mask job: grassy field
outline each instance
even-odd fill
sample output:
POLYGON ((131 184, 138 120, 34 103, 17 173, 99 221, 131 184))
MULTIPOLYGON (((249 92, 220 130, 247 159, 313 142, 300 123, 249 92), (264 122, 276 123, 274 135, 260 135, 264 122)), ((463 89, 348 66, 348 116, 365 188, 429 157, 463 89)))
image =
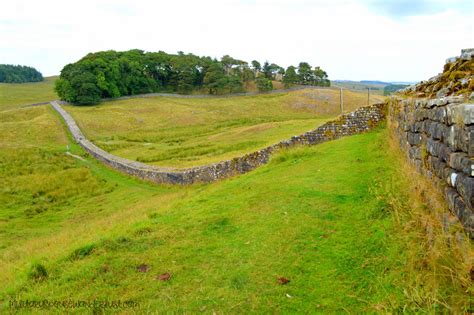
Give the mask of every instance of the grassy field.
MULTIPOLYGON (((454 313, 467 305, 467 299, 462 286, 450 280, 429 285, 439 274, 424 279, 423 265, 429 252, 418 238, 420 231, 414 224, 401 228, 408 220, 402 212, 418 207, 413 198, 413 178, 400 173, 400 161, 387 144, 387 133, 384 129, 307 148, 294 149, 275 156, 269 164, 248 174, 212 184, 183 187, 156 186, 121 175, 97 163, 71 142, 57 116, 48 106, 18 109, 0 113, 0 179, 3 184, 0 191, 0 299, 3 311, 7 312, 11 300, 131 300, 138 304, 139 311, 242 313, 314 313, 408 311, 440 311, 448 305, 454 313), (84 161, 65 154, 68 142, 72 151, 84 161), (159 276, 168 273, 172 277, 167 281, 159 281, 159 276)), ((465 268, 455 261, 453 265, 465 268)))
MULTIPOLYGON (((157 186, 125 176, 103 166, 74 144, 56 113, 48 106, 21 108, 0 111, 0 291, 0 313, 12 311, 8 304, 14 300, 134 301, 137 312, 158 311, 177 313, 305 313, 442 312, 461 313, 467 309, 472 288, 469 283, 470 259, 468 238, 454 242, 441 236, 443 227, 434 218, 445 206, 438 193, 430 190, 431 184, 406 165, 384 129, 315 146, 284 151, 273 157, 270 163, 250 173, 213 184, 186 186, 157 186), (66 154, 67 146, 74 156, 66 154)), ((152 154, 142 153, 142 158, 154 157, 160 149, 166 154, 161 162, 178 166, 199 164, 250 150, 309 129, 338 114, 337 91, 327 89, 248 97, 209 99, 154 98, 112 102, 94 107, 67 107, 92 139, 114 153, 122 149, 132 157, 150 145, 152 154), (212 140, 221 151, 199 153, 212 140)), ((355 93, 344 95, 348 112, 364 102, 364 96, 355 93)), ((21 104, 21 92, 11 104, 21 104)), ((80 307, 79 312, 92 311, 80 307)))
MULTIPOLYGON (((122 157, 156 165, 180 168, 216 162, 244 154, 275 143, 279 141, 315 128, 340 113, 339 104, 339 91, 331 89, 310 89, 286 93, 228 98, 183 99, 160 97, 109 102, 93 107, 78 107, 70 106, 66 109, 73 115, 88 137, 103 149, 122 157)), ((347 111, 353 110, 366 103, 365 94, 345 91, 344 97, 347 111)), ((383 98, 374 98, 373 102, 380 102, 383 98)))
POLYGON ((22 105, 27 105, 35 103, 50 101, 59 98, 54 91, 54 82, 57 78, 57 75, 52 77, 46 77, 43 82, 32 83, 12 84, 0 83, 0 111, 16 108, 22 105))
POLYGON ((376 98, 379 96, 383 96, 384 91, 384 87, 388 85, 386 84, 381 84, 369 83, 350 81, 345 82, 337 81, 339 82, 331 81, 331 86, 336 87, 341 87, 344 89, 348 89, 365 93, 367 99, 367 89, 370 88, 371 92, 370 91, 371 96, 376 98))

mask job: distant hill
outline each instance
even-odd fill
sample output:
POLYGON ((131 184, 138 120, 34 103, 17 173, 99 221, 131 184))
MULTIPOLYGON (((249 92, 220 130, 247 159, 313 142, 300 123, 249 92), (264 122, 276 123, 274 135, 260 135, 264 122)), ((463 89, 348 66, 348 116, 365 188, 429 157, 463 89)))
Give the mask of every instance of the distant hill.
POLYGON ((410 82, 388 82, 376 80, 363 80, 359 81, 345 80, 334 80, 330 82, 332 86, 337 87, 354 90, 366 90, 370 88, 373 94, 388 95, 394 91, 414 83, 410 82))
POLYGON ((409 86, 410 85, 404 84, 390 84, 384 87, 384 95, 391 95, 391 94, 396 92, 409 86))
POLYGON ((387 85, 391 84, 388 82, 378 81, 374 80, 376 81, 368 80, 361 80, 360 83, 368 84, 372 84, 376 85, 378 84, 383 85, 387 85))

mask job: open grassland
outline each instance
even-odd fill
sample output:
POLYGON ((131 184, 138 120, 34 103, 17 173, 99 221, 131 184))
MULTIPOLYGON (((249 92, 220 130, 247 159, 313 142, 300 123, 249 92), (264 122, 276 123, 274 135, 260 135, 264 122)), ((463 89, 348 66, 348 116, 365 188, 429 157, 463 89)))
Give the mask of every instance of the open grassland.
POLYGON ((104 167, 89 157, 69 139, 57 117, 48 106, 0 112, 0 179, 3 184, 0 191, 0 290, 1 312, 8 313, 10 300, 134 300, 140 308, 123 312, 250 313, 333 313, 346 312, 359 313, 393 311, 430 312, 441 311, 460 312, 468 303, 465 283, 449 274, 461 270, 466 274, 466 267, 444 248, 431 257, 433 243, 420 240, 424 228, 411 222, 410 211, 427 209, 413 193, 416 176, 400 173, 401 161, 387 144, 387 133, 384 129, 307 148, 297 148, 276 155, 269 164, 245 175, 212 184, 182 187, 156 186, 129 178, 104 167), (85 159, 81 160, 65 154, 68 142, 72 153, 85 159), (167 282, 156 278, 166 272, 172 276, 167 282), (289 279, 286 285, 277 283, 280 276, 289 279), (443 262, 435 269, 431 270, 434 259, 443 262))
POLYGON ((44 81, 33 83, 10 84, 4 83, 0 83, 0 111, 16 108, 23 105, 27 105, 37 103, 50 101, 58 98, 54 90, 54 81, 58 78, 55 76, 51 77, 46 77, 44 81))
POLYGON ((357 82, 354 81, 340 82, 331 81, 331 86, 339 88, 340 87, 344 89, 348 89, 352 90, 359 91, 366 94, 367 96, 367 89, 370 88, 370 96, 373 97, 383 96, 384 92, 384 87, 388 85, 386 84, 381 84, 357 82))
MULTIPOLYGON (((238 97, 182 99, 169 97, 142 98, 109 102, 93 107, 79 107, 73 106, 65 107, 73 116, 88 138, 105 150, 119 156, 156 165, 180 168, 206 164, 232 158, 259 149, 295 135, 314 129, 329 119, 340 114, 339 99, 339 91, 332 89, 310 89, 285 93, 238 97)), ((347 112, 366 104, 366 99, 363 93, 344 91, 344 98, 347 112)), ((374 98, 373 103, 381 101, 382 97, 374 98)))

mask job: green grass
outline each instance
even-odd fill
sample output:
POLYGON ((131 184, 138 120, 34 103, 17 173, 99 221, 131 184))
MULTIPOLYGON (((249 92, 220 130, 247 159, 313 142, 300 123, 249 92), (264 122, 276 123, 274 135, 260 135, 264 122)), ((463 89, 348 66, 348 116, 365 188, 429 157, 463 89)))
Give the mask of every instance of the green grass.
POLYGON ((4 184, 1 191, 0 248, 0 299, 6 312, 10 299, 49 300, 132 300, 139 303, 141 311, 244 313, 328 313, 349 312, 358 313, 400 310, 406 305, 420 311, 420 306, 412 306, 404 293, 405 283, 406 244, 393 215, 384 186, 390 187, 390 194, 404 201, 411 192, 396 171, 398 163, 387 151, 386 131, 380 130, 307 148, 299 148, 283 152, 273 158, 271 163, 248 174, 212 184, 184 187, 156 186, 121 175, 92 160, 71 142, 54 112, 48 106, 10 111, 0 116, 0 133, 2 137, 0 179, 4 184), (85 157, 85 163, 64 154, 68 142, 73 153, 85 157), (159 281, 156 277, 167 272, 171 274, 170 281, 159 281), (278 284, 279 276, 291 280, 287 285, 278 284), (16 128, 31 126, 27 133, 17 133, 16 128))
MULTIPOLYGON (((438 239, 427 241, 423 238, 430 219, 428 206, 416 199, 425 191, 412 183, 422 181, 413 171, 405 172, 402 160, 389 145, 387 130, 381 128, 370 133, 337 140, 313 147, 297 148, 276 154, 269 164, 247 174, 211 184, 187 186, 152 185, 115 172, 94 160, 72 141, 57 114, 48 106, 0 111, 0 287, 0 313, 8 313, 11 300, 134 300, 143 312, 159 311, 173 313, 297 313, 462 312, 468 304, 469 287, 456 281, 470 270, 459 262, 469 248, 463 248, 460 255, 456 246, 438 239), (167 282, 156 279, 167 272, 172 276, 167 282), (71 153, 83 157, 85 161, 66 155, 67 145, 71 153), (290 280, 286 285, 278 284, 280 276, 290 280)), ((188 137, 197 145, 203 137, 216 137, 222 147, 234 145, 243 138, 261 141, 279 137, 299 123, 316 121, 335 114, 329 100, 326 108, 313 100, 333 95, 302 91, 295 94, 210 100, 144 99, 106 104, 96 107, 68 108, 86 127, 86 134, 123 134, 126 138, 135 133, 137 142, 152 136, 154 145, 162 145, 160 135, 173 139, 188 137), (281 125, 282 133, 275 127, 260 130, 263 125, 281 125), (141 129, 138 119, 148 128, 141 129)), ((173 147, 186 146, 178 141, 173 147)))
POLYGON ((58 97, 54 91, 54 82, 57 78, 57 75, 52 77, 46 77, 44 81, 40 82, 32 83, 12 84, 0 83, 0 111, 7 110, 20 107, 20 106, 49 101, 58 99, 58 97))
MULTIPOLYGON (((339 114, 339 92, 331 89, 308 90, 277 94, 213 99, 182 99, 163 97, 117 101, 92 107, 78 107, 70 106, 66 109, 73 115, 87 136, 101 148, 116 155, 143 162, 163 166, 181 168, 221 161, 245 154, 313 129, 339 114)), ((348 111, 356 108, 365 102, 363 94, 346 91, 345 96, 348 111)))

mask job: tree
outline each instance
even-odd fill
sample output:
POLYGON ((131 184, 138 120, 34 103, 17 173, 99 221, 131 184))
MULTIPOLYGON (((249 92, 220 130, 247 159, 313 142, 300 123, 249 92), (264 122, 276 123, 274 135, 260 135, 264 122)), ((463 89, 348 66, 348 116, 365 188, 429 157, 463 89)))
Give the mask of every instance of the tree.
POLYGON ((35 69, 31 67, 18 65, 12 65, 0 64, 0 82, 7 83, 15 83, 36 82, 43 81, 43 77, 41 73, 35 69))
MULTIPOLYGON (((244 83, 254 80, 262 74, 268 80, 256 79, 259 89, 263 91, 272 89, 271 80, 282 79, 288 84, 296 83, 294 76, 294 67, 287 76, 283 68, 274 63, 265 62, 263 69, 258 61, 253 60, 250 67, 246 62, 226 55, 219 60, 207 56, 202 57, 180 51, 176 54, 168 54, 164 52, 145 52, 141 50, 135 49, 130 51, 118 52, 113 50, 90 53, 74 63, 66 65, 61 71, 60 77, 56 83, 55 88, 60 98, 69 102, 77 104, 88 104, 99 101, 104 98, 113 98, 122 96, 163 91, 173 93, 189 94, 194 90, 205 88, 211 94, 218 94, 228 92, 232 93, 244 91, 244 83)), ((301 63, 298 73, 298 82, 304 84, 328 85, 327 74, 318 67, 312 70, 308 63, 301 63)), ((5 73, 0 71, 0 79, 4 81, 8 74, 11 80, 19 80, 17 73, 5 73)))
POLYGON ((256 84, 259 91, 263 92, 270 91, 273 89, 273 85, 271 80, 263 76, 261 76, 256 79, 256 84))
POLYGON ((298 68, 298 72, 299 82, 304 85, 311 85, 314 81, 315 76, 309 63, 305 62, 300 62, 298 68))
POLYGON ((324 71, 318 66, 319 67, 315 67, 314 71, 315 79, 316 80, 315 85, 322 86, 330 86, 330 82, 328 79, 327 73, 324 71))
POLYGON ((74 103, 76 100, 76 93, 74 89, 72 87, 69 81, 62 78, 60 78, 55 81, 55 90, 57 94, 61 96, 62 99, 68 102, 74 103))
POLYGON ((289 66, 286 71, 283 78, 283 82, 285 86, 287 88, 297 83, 298 83, 298 75, 296 72, 296 68, 293 66, 289 66))
POLYGON ((263 67, 262 66, 262 71, 263 73, 266 78, 271 80, 272 78, 272 68, 269 62, 267 61, 265 61, 263 67))
POLYGON ((250 68, 246 67, 245 66, 242 72, 242 78, 244 82, 246 82, 254 80, 256 75, 250 68))
POLYGON ((204 78, 204 86, 209 90, 209 94, 217 94, 217 93, 225 88, 228 82, 227 78, 224 73, 224 69, 222 67, 219 63, 215 63, 210 66, 210 67, 206 73, 205 77, 204 78))
POLYGON ((226 55, 221 58, 221 62, 224 68, 226 74, 230 74, 232 69, 234 65, 239 65, 243 62, 242 61, 234 59, 228 55, 226 55))
POLYGON ((256 76, 261 70, 261 65, 258 61, 254 60, 251 63, 254 70, 256 76))
POLYGON ((242 78, 238 75, 233 75, 229 77, 228 76, 227 84, 228 90, 229 88, 229 93, 243 92, 243 85, 242 78))

